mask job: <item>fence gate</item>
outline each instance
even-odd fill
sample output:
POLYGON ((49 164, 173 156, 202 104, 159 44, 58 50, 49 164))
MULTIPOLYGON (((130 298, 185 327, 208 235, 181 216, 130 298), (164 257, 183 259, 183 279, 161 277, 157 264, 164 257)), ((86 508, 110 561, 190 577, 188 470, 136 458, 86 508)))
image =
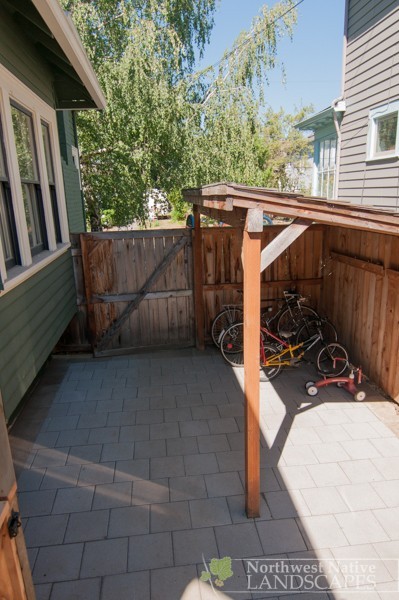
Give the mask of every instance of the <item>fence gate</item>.
POLYGON ((95 355, 111 354, 140 348, 157 347, 190 346, 194 344, 194 320, 192 274, 192 247, 190 230, 177 229, 172 230, 96 233, 84 233, 80 237, 89 332, 95 355))

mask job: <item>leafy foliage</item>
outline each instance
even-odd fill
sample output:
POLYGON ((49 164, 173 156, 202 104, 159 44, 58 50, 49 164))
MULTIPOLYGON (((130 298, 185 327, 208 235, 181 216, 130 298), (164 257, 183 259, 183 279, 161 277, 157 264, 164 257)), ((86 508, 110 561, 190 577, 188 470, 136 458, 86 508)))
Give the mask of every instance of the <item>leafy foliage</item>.
POLYGON ((213 558, 210 563, 209 567, 210 571, 202 571, 200 579, 205 582, 212 580, 212 575, 215 576, 215 585, 219 587, 223 587, 226 580, 233 576, 232 565, 232 559, 229 557, 225 557, 220 559, 213 558))
POLYGON ((194 73, 196 55, 201 55, 212 29, 216 0, 63 0, 64 7, 70 11, 92 62, 107 100, 107 108, 102 112, 87 111, 79 113, 78 122, 84 192, 91 229, 100 229, 104 211, 112 210, 112 223, 123 226, 135 219, 145 220, 147 213, 146 196, 154 187, 165 192, 175 207, 174 212, 180 219, 186 208, 181 200, 180 189, 220 180, 227 180, 254 185, 287 185, 284 165, 307 153, 302 142, 292 133, 282 132, 289 122, 282 113, 262 112, 263 88, 268 71, 277 65, 277 41, 284 35, 291 35, 295 19, 293 0, 283 0, 270 9, 266 5, 255 19, 249 32, 243 32, 215 68, 194 73), (278 149, 277 133, 285 133, 284 145, 278 149))

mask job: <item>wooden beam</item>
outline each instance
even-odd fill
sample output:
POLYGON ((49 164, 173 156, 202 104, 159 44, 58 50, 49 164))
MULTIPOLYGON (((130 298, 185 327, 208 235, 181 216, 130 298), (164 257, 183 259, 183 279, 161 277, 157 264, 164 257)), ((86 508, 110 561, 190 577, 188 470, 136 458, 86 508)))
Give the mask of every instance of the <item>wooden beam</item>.
MULTIPOLYGON (((282 280, 270 281, 265 282, 261 282, 261 290, 267 291, 267 290, 275 288, 290 288, 299 286, 304 285, 316 285, 320 286, 324 280, 321 278, 314 278, 312 279, 282 280)), ((219 284, 205 284, 203 287, 204 292, 210 292, 226 290, 242 290, 242 284, 236 283, 221 283, 219 284)), ((269 300, 265 297, 264 301, 266 302, 269 300)))
POLYGON ((246 227, 243 234, 244 291, 244 372, 245 420, 245 483, 246 513, 249 518, 260 517, 260 434, 259 411, 260 388, 259 379, 259 344, 260 334, 259 325, 260 303, 260 267, 261 233, 248 231, 257 220, 257 215, 248 215, 246 227))
POLYGON ((194 220, 194 229, 192 230, 193 256, 193 263, 194 275, 193 279, 194 287, 195 330, 196 344, 197 349, 201 350, 205 350, 205 316, 203 290, 203 264, 202 239, 200 217, 200 212, 197 206, 193 206, 194 220))
POLYGON ((268 244, 261 254, 261 258, 260 271, 262 272, 271 264, 310 226, 312 222, 300 219, 297 219, 268 244))
POLYGON ((0 473, 0 500, 9 500, 14 495, 16 487, 16 480, 12 456, 10 448, 9 439, 6 423, 1 393, 0 391, 0 473))
POLYGON ((355 268, 371 272, 377 275, 384 275, 384 269, 383 265, 379 265, 371 262, 359 259, 342 254, 331 251, 330 255, 332 260, 335 260, 341 263, 346 264, 355 268))

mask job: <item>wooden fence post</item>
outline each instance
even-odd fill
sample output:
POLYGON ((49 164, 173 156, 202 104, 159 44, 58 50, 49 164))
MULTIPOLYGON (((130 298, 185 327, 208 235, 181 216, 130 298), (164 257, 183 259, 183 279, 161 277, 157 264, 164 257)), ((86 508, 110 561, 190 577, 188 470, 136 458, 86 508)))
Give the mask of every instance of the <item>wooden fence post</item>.
POLYGON ((204 336, 205 337, 204 303, 203 292, 203 257, 202 246, 203 242, 201 233, 200 214, 199 207, 196 205, 193 206, 194 218, 194 227, 192 231, 193 249, 194 289, 195 332, 197 349, 204 350, 205 346, 204 336))

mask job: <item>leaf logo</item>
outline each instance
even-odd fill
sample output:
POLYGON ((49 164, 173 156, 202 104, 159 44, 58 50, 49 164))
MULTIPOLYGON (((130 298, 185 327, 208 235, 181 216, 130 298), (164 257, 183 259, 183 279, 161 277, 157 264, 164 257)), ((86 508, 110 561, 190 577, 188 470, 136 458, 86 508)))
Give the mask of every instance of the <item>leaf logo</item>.
POLYGON ((202 571, 201 575, 200 580, 205 582, 209 581, 212 585, 214 583, 218 587, 223 587, 226 580, 233 576, 232 565, 232 561, 231 557, 226 557, 219 559, 213 558, 209 565, 209 570, 204 560, 206 571, 202 571), (213 575, 214 579, 211 579, 213 575))

